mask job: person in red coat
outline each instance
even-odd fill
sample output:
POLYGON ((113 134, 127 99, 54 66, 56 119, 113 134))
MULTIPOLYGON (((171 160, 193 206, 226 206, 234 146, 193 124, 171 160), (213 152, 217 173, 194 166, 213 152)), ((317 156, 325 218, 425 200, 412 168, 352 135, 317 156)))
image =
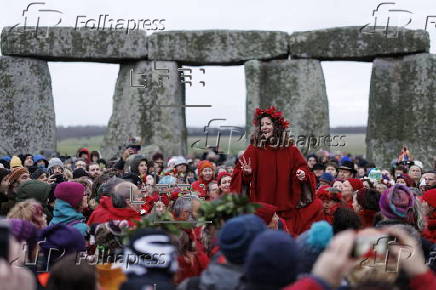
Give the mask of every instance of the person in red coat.
POLYGON ((436 243, 436 189, 430 189, 432 190, 428 190, 423 194, 422 199, 423 206, 426 218, 426 228, 422 231, 422 236, 428 240, 434 243, 436 243))
POLYGON ((112 196, 102 196, 98 206, 92 213, 87 222, 88 225, 104 223, 113 220, 127 220, 130 226, 134 225, 134 220, 140 220, 141 216, 140 214, 141 204, 137 203, 133 203, 130 199, 132 197, 136 199, 140 196, 140 192, 136 186, 128 182, 123 182, 114 187, 114 192, 112 196))
POLYGON ((264 110, 257 108, 254 117, 255 132, 251 137, 251 143, 237 162, 232 176, 231 191, 248 195, 251 202, 264 202, 276 206, 278 215, 285 220, 289 230, 293 235, 297 235, 308 229, 312 223, 322 219, 322 205, 320 201, 312 203, 316 185, 316 178, 307 166, 307 162, 297 147, 293 145, 285 130, 289 124, 283 117, 281 112, 277 111, 274 106, 264 110))
POLYGON ((198 167, 198 171, 199 179, 196 181, 192 183, 192 191, 200 192, 199 193, 199 197, 205 198, 208 197, 208 186, 210 182, 214 179, 215 172, 215 168, 214 164, 209 161, 205 160, 204 161, 200 161, 198 167))
POLYGON ((257 203, 260 207, 256 209, 255 214, 261 218, 265 223, 269 229, 278 230, 282 230, 288 233, 290 232, 287 228, 285 221, 276 214, 277 209, 278 208, 274 206, 266 203, 260 202, 258 203, 257 203))
POLYGON ((324 218, 329 224, 333 224, 334 220, 334 215, 337 209, 345 206, 341 199, 341 193, 338 189, 328 186, 321 186, 316 193, 317 198, 321 200, 323 204, 323 210, 324 218))

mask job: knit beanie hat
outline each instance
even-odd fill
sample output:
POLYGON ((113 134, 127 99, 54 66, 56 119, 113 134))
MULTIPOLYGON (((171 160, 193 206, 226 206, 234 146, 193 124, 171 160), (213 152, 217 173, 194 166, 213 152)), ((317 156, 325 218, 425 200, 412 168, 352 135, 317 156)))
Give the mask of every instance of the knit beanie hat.
POLYGON ((10 167, 11 169, 19 167, 23 167, 21 160, 18 156, 12 156, 11 160, 10 161, 10 167))
POLYGON ((428 203, 431 207, 436 208, 436 188, 433 189, 425 191, 422 197, 422 199, 428 203))
POLYGON ((185 164, 186 166, 187 162, 186 159, 182 156, 175 156, 173 161, 174 163, 174 167, 177 167, 178 165, 185 164))
POLYGON ((31 198, 35 199, 43 205, 47 205, 47 200, 49 196, 51 188, 49 184, 36 180, 31 180, 25 182, 18 187, 16 197, 16 201, 20 202, 25 200, 31 198))
POLYGON ((10 233, 14 236, 17 241, 21 242, 25 241, 27 242, 31 242, 36 241, 36 239, 38 235, 38 230, 35 225, 28 221, 19 219, 8 219, 8 220, 10 227, 10 233))
POLYGON ((329 185, 333 185, 332 184, 334 180, 335 179, 333 175, 327 172, 323 173, 319 178, 319 181, 322 181, 328 183, 329 185))
POLYGON ((77 179, 84 176, 89 177, 89 174, 85 171, 86 170, 82 168, 78 168, 73 171, 73 179, 77 179))
POLYGON ((85 240, 83 236, 80 231, 70 226, 62 224, 54 224, 56 225, 51 225, 41 231, 41 233, 38 239, 40 241, 39 244, 46 258, 50 252, 50 259, 49 263, 51 264, 56 261, 56 259, 61 257, 70 253, 75 253, 86 250, 85 244, 85 240))
POLYGON ((29 173, 28 169, 23 167, 13 168, 12 170, 8 177, 10 184, 14 183, 21 175, 25 173, 29 173))
POLYGON ((329 243, 333 236, 333 228, 328 222, 324 221, 320 221, 312 224, 311 228, 300 235, 296 240, 299 250, 301 257, 299 265, 301 273, 310 273, 314 264, 318 258, 318 256, 322 253, 329 243))
POLYGON ((85 188, 82 184, 75 182, 60 182, 56 187, 54 191, 54 196, 58 199, 62 200, 70 204, 73 208, 77 208, 80 204, 82 201, 85 194, 85 188))
POLYGON ((297 274, 297 268, 299 257, 297 245, 290 235, 282 231, 266 230, 259 234, 252 243, 248 252, 244 268, 245 273, 249 284, 260 286, 259 288, 266 289, 282 288, 296 280, 297 274))
POLYGON ((340 202, 342 197, 342 196, 341 192, 337 189, 329 186, 330 185, 324 185, 326 186, 321 186, 316 192, 316 196, 323 201, 331 201, 340 202))
POLYGON ((55 166, 60 166, 62 169, 64 166, 63 162, 58 158, 56 157, 53 158, 52 157, 49 161, 48 169, 49 169, 55 166))
POLYGON ((359 190, 363 188, 364 188, 364 186, 362 180, 354 178, 348 178, 350 179, 346 179, 351 185, 353 189, 353 191, 359 190))
POLYGON ((261 206, 255 210, 255 214, 259 217, 264 221, 266 225, 269 225, 271 222, 274 213, 279 209, 275 206, 267 203, 261 202, 256 203, 261 206))
POLYGON ((256 236, 267 228, 264 222, 260 218, 253 214, 246 214, 228 220, 219 233, 218 243, 222 252, 229 262, 236 264, 243 264, 250 245, 256 236))
POLYGON ((216 179, 219 186, 221 183, 221 179, 226 176, 232 177, 232 175, 230 173, 226 172, 221 172, 216 176, 218 177, 216 179))
POLYGON ((4 168, 0 168, 0 182, 9 174, 10 174, 11 171, 8 169, 4 168))
POLYGON ((44 173, 48 173, 47 169, 43 168, 37 168, 31 175, 31 179, 37 179, 44 173))
POLYGON ((203 169, 208 168, 212 168, 210 169, 214 170, 214 164, 207 160, 202 160, 204 161, 200 161, 198 165, 198 174, 200 175, 202 173, 203 169))
POLYGON ((380 209, 382 214, 386 217, 390 219, 407 219, 410 212, 414 206, 415 201, 415 197, 407 187, 401 184, 396 184, 388 189, 384 191, 380 199, 379 204, 380 209))

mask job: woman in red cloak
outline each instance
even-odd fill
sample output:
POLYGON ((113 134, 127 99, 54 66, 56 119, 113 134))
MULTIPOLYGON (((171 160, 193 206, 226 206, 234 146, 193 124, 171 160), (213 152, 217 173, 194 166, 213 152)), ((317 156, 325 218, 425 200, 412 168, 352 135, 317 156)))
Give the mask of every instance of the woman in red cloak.
POLYGON ((231 191, 247 194, 252 202, 262 202, 274 205, 278 208, 277 213, 279 217, 284 219, 291 234, 295 236, 310 228, 311 224, 322 219, 322 202, 318 199, 314 199, 316 184, 316 176, 308 169, 306 161, 299 150, 288 137, 285 131, 289 124, 283 117, 281 112, 273 107, 264 110, 257 108, 254 117, 255 132, 251 137, 250 144, 236 163, 232 178, 231 191))

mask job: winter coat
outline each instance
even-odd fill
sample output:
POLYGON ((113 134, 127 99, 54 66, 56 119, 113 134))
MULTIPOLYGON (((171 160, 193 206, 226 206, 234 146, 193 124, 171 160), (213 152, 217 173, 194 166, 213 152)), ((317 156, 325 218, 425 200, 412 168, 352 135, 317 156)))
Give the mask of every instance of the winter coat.
POLYGON ((436 214, 434 214, 428 218, 427 221, 427 226, 422 232, 422 236, 428 240, 434 243, 436 243, 436 214))
POLYGON ((138 212, 130 208, 114 208, 112 202, 112 197, 108 196, 102 196, 100 199, 100 203, 90 216, 87 223, 88 225, 104 223, 113 220, 127 220, 129 223, 129 225, 134 225, 133 220, 139 220, 141 216, 138 212))
POLYGON ((122 290, 140 290, 146 289, 169 290, 175 290, 176 288, 172 281, 172 277, 168 273, 164 273, 159 271, 147 269, 147 273, 143 275, 138 275, 131 273, 127 275, 127 281, 124 282, 119 289, 122 290))
MULTIPOLYGON (((198 288, 202 290, 227 290, 238 289, 243 275, 243 265, 229 264, 225 264, 211 263, 207 269, 203 271, 199 279, 199 283, 198 288)), ((195 278, 191 278, 186 280, 178 286, 177 290, 187 290, 192 288, 188 288, 191 279, 197 279, 195 278)))
POLYGON ((74 227, 78 230, 85 236, 90 228, 85 224, 85 218, 82 213, 79 212, 72 208, 71 204, 62 200, 58 199, 55 202, 53 217, 49 225, 59 224, 63 224, 74 227))
POLYGON ((208 187, 209 183, 214 179, 209 180, 211 181, 206 181, 200 176, 198 180, 192 183, 191 188, 192 186, 192 191, 195 191, 199 193, 199 197, 205 198, 208 197, 208 187))

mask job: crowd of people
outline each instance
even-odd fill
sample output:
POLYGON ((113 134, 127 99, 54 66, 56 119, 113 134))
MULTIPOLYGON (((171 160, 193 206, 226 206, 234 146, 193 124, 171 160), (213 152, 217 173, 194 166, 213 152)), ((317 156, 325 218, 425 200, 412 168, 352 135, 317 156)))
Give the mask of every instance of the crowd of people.
MULTIPOLYGON (((300 289, 436 289, 436 278, 433 272, 436 268, 436 168, 424 168, 421 162, 414 160, 407 148, 403 149, 390 168, 380 168, 360 156, 322 151, 301 158, 295 146, 290 145, 293 168, 285 168, 277 162, 270 165, 271 155, 265 157, 250 147, 236 156, 221 154, 214 147, 200 156, 166 156, 160 151, 146 156, 142 155, 138 144, 127 145, 119 158, 106 161, 99 152, 81 148, 74 157, 47 157, 27 154, 0 157, 0 214, 5 217, 1 222, 0 289, 300 289), (287 195, 279 198, 268 195, 282 186, 282 170, 293 173, 290 183, 283 187, 287 195), (213 210, 225 213, 217 220, 204 220, 213 210), (250 197, 248 202, 237 198, 242 196, 250 197), (299 191, 298 200, 291 196, 299 191), (288 208, 304 209, 295 212, 288 208)), ((260 128, 272 125, 262 123, 266 115, 279 116, 274 112, 259 111, 260 128)))

